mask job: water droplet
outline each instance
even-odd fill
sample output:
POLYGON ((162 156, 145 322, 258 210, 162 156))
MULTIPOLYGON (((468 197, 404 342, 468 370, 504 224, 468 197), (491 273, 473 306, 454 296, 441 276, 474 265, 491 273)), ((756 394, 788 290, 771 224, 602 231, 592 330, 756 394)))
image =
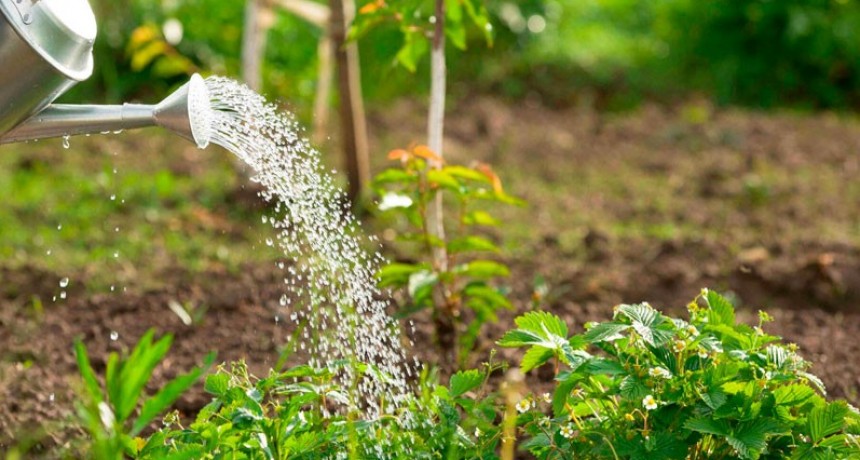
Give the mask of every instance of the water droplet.
POLYGON ((57 226, 57 230, 62 230, 62 224, 60 224, 57 226))
POLYGON ((113 257, 116 258, 120 257, 119 256, 119 252, 117 251, 116 251, 113 253, 113 257))
POLYGON ((62 138, 62 144, 65 149, 69 149, 70 147, 70 135, 64 135, 62 138))
POLYGON ((54 393, 50 393, 49 396, 49 402, 54 402, 55 398, 55 394, 54 393))
POLYGON ((113 292, 115 291, 115 286, 113 285, 110 286, 110 291, 113 292))
POLYGON ((117 200, 116 199, 116 195, 114 194, 113 194, 110 196, 110 200, 113 201, 117 200))
POLYGON ((66 291, 61 291, 60 294, 60 299, 65 299, 67 298, 67 294, 66 291))
POLYGON ((59 286, 62 288, 64 288, 68 286, 69 284, 69 278, 67 277, 63 277, 59 282, 59 286))
POLYGON ((115 232, 119 232, 120 230, 120 228, 119 227, 115 227, 115 232))
POLYGON ((110 334, 110 340, 113 341, 117 341, 119 337, 119 333, 115 331, 112 331, 110 334))
POLYGON ((51 249, 47 249, 49 250, 46 250, 46 255, 50 256, 52 254, 52 250, 51 249))

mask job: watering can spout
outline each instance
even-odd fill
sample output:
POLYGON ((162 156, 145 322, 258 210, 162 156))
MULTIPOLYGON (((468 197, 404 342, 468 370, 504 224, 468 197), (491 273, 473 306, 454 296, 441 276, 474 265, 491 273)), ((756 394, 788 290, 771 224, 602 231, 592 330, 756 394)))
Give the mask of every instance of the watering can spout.
POLYGON ((153 126, 160 126, 193 142, 200 148, 205 148, 209 144, 211 112, 208 92, 202 78, 196 73, 188 82, 158 104, 152 105, 131 104, 117 105, 80 105, 58 104, 50 105, 42 111, 34 115, 0 137, 0 144, 33 140, 54 137, 101 133, 153 126))
POLYGON ((209 143, 211 112, 208 92, 202 78, 195 74, 185 85, 156 105, 127 104, 118 106, 78 105, 51 104, 77 82, 86 80, 93 72, 92 51, 97 32, 96 21, 88 0, 0 0, 0 109, 0 144, 52 137, 105 132, 150 126, 161 126, 192 141, 202 149, 209 143))

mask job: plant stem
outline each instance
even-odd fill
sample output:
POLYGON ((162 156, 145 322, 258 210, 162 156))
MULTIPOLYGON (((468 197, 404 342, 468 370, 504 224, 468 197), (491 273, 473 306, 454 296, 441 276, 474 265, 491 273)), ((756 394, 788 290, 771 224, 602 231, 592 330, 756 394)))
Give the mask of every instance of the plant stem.
MULTIPOLYGON (((446 85, 446 68, 444 27, 445 15, 444 0, 436 0, 435 9, 435 28, 432 41, 431 62, 431 85, 430 104, 428 118, 428 147, 440 157, 444 157, 443 147, 444 120, 446 85)), ((443 219, 442 198, 441 193, 437 193, 434 204, 430 206, 429 220, 432 234, 441 241, 445 241, 445 232, 443 219)), ((444 247, 437 247, 434 251, 434 260, 441 271, 447 271, 447 255, 444 247)), ((440 163, 433 167, 441 168, 440 163)))

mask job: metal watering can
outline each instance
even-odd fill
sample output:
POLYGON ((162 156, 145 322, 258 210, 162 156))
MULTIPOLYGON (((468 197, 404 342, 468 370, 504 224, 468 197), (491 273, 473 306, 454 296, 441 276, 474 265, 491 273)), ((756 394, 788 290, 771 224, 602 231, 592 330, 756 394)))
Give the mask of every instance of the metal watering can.
POLYGON ((75 84, 90 77, 93 69, 93 46, 97 32, 95 16, 87 0, 0 0, 0 106, 0 144, 54 137, 105 132, 152 126, 161 126, 193 142, 202 149, 208 145, 210 134, 208 123, 209 95, 202 78, 196 74, 184 85, 161 102, 154 105, 127 104, 114 106, 51 104, 75 84))

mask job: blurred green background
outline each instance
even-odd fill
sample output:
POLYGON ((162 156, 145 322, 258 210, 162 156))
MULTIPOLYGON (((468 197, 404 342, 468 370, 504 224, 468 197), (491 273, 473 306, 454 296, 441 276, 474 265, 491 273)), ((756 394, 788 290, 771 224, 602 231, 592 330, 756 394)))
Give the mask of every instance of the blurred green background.
MULTIPOLYGON (((856 109, 860 103, 860 2, 853 0, 492 0, 487 2, 495 32, 495 45, 489 49, 474 30, 467 52, 450 52, 450 89, 454 96, 472 92, 490 93, 513 99, 536 98, 550 107, 589 103, 600 109, 630 108, 645 99, 672 102, 696 94, 712 98, 716 103, 769 107, 856 109)), ((186 73, 193 70, 237 76, 239 71, 244 2, 239 0, 92 0, 102 29, 97 43, 96 74, 64 99, 116 102, 160 94, 184 80, 186 73), (177 22, 182 25, 181 40, 167 47, 162 39, 166 24, 177 22), (134 43, 136 32, 138 41, 150 33, 152 42, 134 43)), ((307 121, 316 83, 318 29, 286 12, 280 11, 270 32, 263 75, 267 97, 285 99, 307 121)), ((394 24, 381 26, 360 42, 364 92, 371 105, 427 89, 427 68, 419 68, 414 76, 394 63, 402 39, 394 24)))

